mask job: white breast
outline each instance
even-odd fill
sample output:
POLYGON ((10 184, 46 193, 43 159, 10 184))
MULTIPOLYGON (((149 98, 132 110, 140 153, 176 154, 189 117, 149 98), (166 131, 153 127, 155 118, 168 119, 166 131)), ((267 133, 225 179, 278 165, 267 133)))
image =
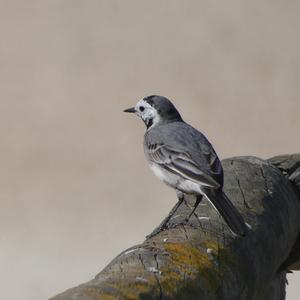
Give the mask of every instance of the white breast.
POLYGON ((149 165, 151 169, 158 178, 168 185, 172 187, 180 190, 188 194, 202 194, 201 191, 201 186, 197 183, 187 179, 184 179, 183 177, 168 171, 160 167, 159 165, 153 163, 149 165))
POLYGON ((179 183, 180 178, 179 176, 168 171, 160 167, 159 165, 151 163, 150 166, 151 169, 157 177, 168 185, 173 187, 174 189, 179 183))

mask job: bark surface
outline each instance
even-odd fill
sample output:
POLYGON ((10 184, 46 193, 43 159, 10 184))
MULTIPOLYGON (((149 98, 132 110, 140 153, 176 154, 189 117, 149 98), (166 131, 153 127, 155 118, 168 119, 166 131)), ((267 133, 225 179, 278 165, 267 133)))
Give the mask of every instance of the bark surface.
POLYGON ((278 156, 266 161, 255 157, 239 157, 227 159, 222 162, 225 175, 224 191, 243 216, 250 228, 245 238, 234 236, 220 216, 206 200, 202 201, 195 212, 188 221, 186 220, 196 199, 188 196, 169 222, 167 229, 120 254, 91 281, 70 289, 50 299, 53 300, 126 300, 130 299, 151 300, 184 300, 201 299, 206 300, 223 299, 285 300, 286 271, 300 267, 300 241, 298 237, 300 229, 300 154, 278 156))

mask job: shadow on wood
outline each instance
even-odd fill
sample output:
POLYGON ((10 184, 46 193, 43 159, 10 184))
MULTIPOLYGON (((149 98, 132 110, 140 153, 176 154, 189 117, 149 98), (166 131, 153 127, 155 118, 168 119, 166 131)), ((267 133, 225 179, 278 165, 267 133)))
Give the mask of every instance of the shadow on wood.
POLYGON ((297 242, 300 227, 300 154, 275 157, 267 161, 252 157, 239 157, 223 160, 225 178, 224 191, 243 216, 251 228, 245 237, 234 236, 218 213, 204 199, 190 219, 186 221, 195 201, 193 197, 187 197, 169 222, 167 229, 148 239, 143 243, 123 252, 92 280, 55 296, 50 300, 67 300, 71 299, 92 300, 136 299, 147 300, 181 300, 203 299, 207 300, 220 299, 255 299, 268 300, 285 299, 286 271, 295 266, 300 259, 300 238, 297 242))

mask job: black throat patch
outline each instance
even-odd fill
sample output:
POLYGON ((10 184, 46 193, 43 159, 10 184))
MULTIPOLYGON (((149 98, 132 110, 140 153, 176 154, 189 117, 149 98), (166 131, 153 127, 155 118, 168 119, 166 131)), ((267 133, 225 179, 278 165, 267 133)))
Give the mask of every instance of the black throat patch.
POLYGON ((145 123, 148 130, 153 124, 153 118, 145 120, 145 123))

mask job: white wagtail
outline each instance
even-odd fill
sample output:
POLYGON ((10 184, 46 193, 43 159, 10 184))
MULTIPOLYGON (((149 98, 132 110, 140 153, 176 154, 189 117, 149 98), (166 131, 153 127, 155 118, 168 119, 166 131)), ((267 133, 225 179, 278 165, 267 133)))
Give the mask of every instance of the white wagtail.
MULTIPOLYGON (((195 205, 189 217, 194 213, 204 195, 214 207, 222 216, 232 231, 236 234, 241 235, 245 235, 247 228, 241 215, 223 192, 223 170, 219 159, 212 146, 203 134, 188 124, 184 122, 176 108, 167 98, 161 96, 153 95, 142 99, 133 107, 125 110, 123 112, 134 113, 140 117, 144 122, 147 128, 144 138, 144 147, 145 155, 151 168, 156 176, 168 185, 175 189, 179 200, 172 211, 174 213, 181 204, 184 199, 184 194, 191 194, 196 196, 195 205)), ((164 229, 172 216, 171 212, 161 225, 159 229, 164 229)))

